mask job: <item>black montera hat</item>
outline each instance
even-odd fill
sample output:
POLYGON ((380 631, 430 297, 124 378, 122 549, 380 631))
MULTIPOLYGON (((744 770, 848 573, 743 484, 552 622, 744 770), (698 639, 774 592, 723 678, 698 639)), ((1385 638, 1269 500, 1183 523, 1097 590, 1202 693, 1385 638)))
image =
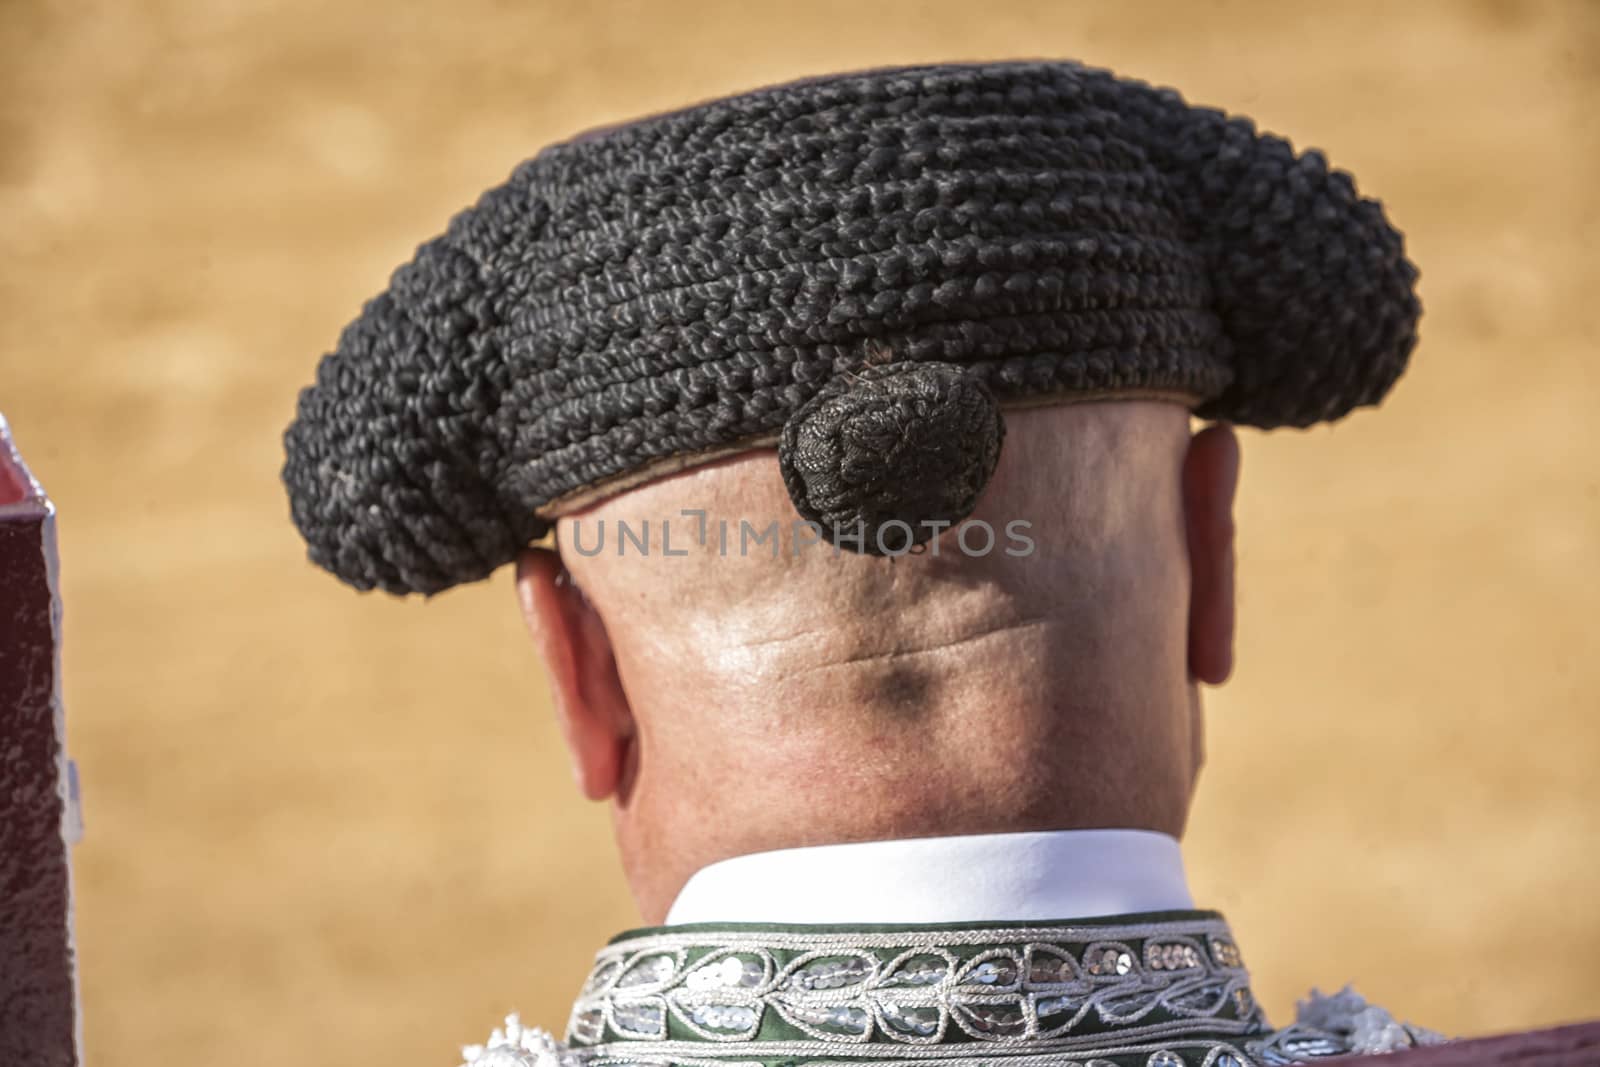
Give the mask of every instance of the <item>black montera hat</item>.
POLYGON ((429 593, 487 576, 548 530, 555 517, 639 482, 729 453, 774 445, 798 512, 832 530, 867 527, 849 546, 883 544, 872 530, 896 519, 922 531, 969 514, 996 462, 1009 406, 1151 396, 1189 404, 1199 415, 1265 428, 1312 425, 1379 401, 1405 368, 1420 311, 1401 236, 1345 173, 1236 117, 1186 104, 1178 94, 1064 61, 876 70, 771 88, 618 127, 543 150, 417 251, 325 356, 286 436, 285 484, 311 559, 357 588, 429 593))

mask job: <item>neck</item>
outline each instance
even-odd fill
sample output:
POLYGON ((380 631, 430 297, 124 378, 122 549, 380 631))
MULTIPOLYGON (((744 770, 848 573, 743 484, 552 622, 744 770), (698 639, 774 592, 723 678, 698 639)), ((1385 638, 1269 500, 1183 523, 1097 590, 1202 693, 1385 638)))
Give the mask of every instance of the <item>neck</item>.
POLYGON ((1045 921, 1192 908, 1177 840, 1164 834, 1135 830, 1079 830, 937 837, 796 848, 752 854, 712 864, 692 876, 667 914, 667 924, 714 922, 761 922, 802 924, 850 924, 1045 921))
POLYGON ((1036 701, 1007 700, 990 670, 991 700, 963 691, 961 702, 929 701, 895 722, 874 714, 849 715, 783 694, 759 708, 750 701, 705 699, 709 711, 682 731, 640 730, 642 741, 629 752, 650 751, 616 808, 614 823, 624 867, 645 921, 657 924, 695 872, 731 857, 839 843, 1119 827, 1182 835, 1195 761, 1185 715, 1153 699, 1136 710, 1102 692, 1069 692, 1045 712, 1036 701), (722 715, 720 729, 709 712, 722 715))
POLYGON ((1078 640, 1059 623, 1015 627, 979 646, 994 662, 981 662, 964 641, 961 655, 874 655, 836 670, 803 670, 783 681, 759 671, 736 687, 722 674, 703 681, 695 697, 680 688, 638 705, 636 741, 628 746, 613 821, 625 871, 646 922, 658 922, 693 873, 720 860, 761 852, 838 843, 961 835, 1122 827, 1182 835, 1194 779, 1195 689, 1179 672, 1154 665, 1145 674, 1102 668, 1069 678, 1058 651, 1078 640), (866 699, 873 692, 911 693, 913 698, 898 713, 866 699))

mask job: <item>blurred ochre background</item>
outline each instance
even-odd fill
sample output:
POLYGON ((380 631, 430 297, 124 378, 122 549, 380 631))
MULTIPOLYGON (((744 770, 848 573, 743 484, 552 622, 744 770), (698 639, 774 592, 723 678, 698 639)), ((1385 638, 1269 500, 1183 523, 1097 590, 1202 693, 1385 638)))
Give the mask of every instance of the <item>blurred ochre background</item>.
POLYGON ((1229 913, 1276 1019, 1311 986, 1343 983, 1447 1032, 1478 1033, 1600 1015, 1600 751, 1594 623, 1600 592, 1600 432, 1595 429, 1600 5, 1578 2, 1384 4, 951 2, 409 3, 236 0, 0 0, 0 407, 60 509, 66 607, 68 727, 84 780, 89 834, 75 855, 88 1061, 125 1067, 307 1063, 446 1064, 511 1008, 556 1031, 593 950, 634 919, 599 811, 572 789, 506 575, 425 603, 356 596, 305 563, 277 481, 281 433, 320 353, 414 247, 541 145, 582 128, 802 74, 896 62, 1026 56, 1073 57, 1171 85, 1327 152, 1389 206, 1423 272, 1424 342, 1387 408, 1314 432, 1245 436, 1239 672, 1210 698, 1211 762, 1188 842, 1197 896, 1229 913))

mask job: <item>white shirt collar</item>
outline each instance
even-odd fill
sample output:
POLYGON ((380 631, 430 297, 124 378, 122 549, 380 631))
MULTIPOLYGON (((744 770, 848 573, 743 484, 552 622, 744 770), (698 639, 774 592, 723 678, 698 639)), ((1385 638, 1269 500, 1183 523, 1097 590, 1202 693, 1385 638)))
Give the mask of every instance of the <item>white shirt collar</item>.
POLYGON ((1192 909, 1179 843, 1168 835, 1140 830, 1075 830, 974 835, 817 846, 750 854, 713 864, 696 873, 680 892, 665 921, 669 925, 706 922, 758 922, 824 924, 1047 921, 1151 911, 1192 909))

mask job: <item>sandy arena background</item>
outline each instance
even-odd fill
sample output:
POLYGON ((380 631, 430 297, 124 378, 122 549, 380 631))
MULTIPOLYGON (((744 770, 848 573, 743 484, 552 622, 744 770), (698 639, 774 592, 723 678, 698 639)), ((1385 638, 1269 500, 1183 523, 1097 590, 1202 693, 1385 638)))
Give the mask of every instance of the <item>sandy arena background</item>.
POLYGON ((1600 156, 1600 5, 1591 3, 1119 4, 1020 3, 435 3, 215 0, 0 0, 0 406, 61 511, 69 736, 84 779, 89 836, 76 853, 86 1052, 99 1065, 448 1064, 511 1008, 557 1031, 594 948, 634 919, 599 810, 572 790, 506 574, 424 604, 353 594, 305 563, 278 482, 281 432, 321 352, 415 246, 542 144, 580 129, 726 92, 831 69, 953 58, 1070 56, 1171 85, 1327 151, 1389 205, 1423 271, 1423 344, 1390 404, 1331 429, 1245 438, 1239 673, 1211 699, 1211 764, 1188 842, 1197 897, 1230 913, 1274 1019, 1311 986, 1344 983, 1447 1032, 1479 1033, 1600 1015, 1600 661, 1593 632, 1600 593, 1596 164, 1600 156))

